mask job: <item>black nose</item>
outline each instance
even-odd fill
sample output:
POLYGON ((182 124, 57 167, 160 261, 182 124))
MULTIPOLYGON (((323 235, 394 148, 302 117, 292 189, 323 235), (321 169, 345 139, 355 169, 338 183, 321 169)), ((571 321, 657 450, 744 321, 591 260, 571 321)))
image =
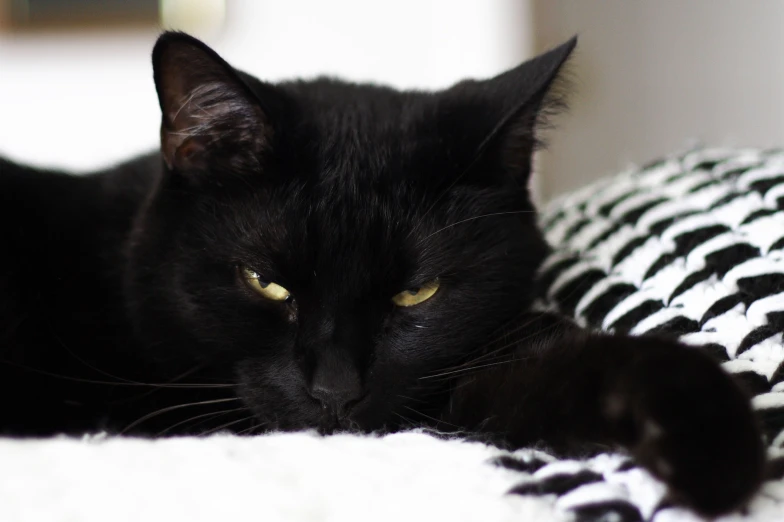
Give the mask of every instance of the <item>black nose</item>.
POLYGON ((348 394, 341 391, 323 390, 313 390, 311 393, 320 403, 325 412, 334 415, 344 416, 351 408, 355 404, 363 397, 358 394, 348 394))
POLYGON ((314 385, 310 393, 313 397, 319 401, 327 414, 344 416, 348 410, 362 398, 362 393, 360 388, 351 386, 347 387, 342 386, 336 387, 332 387, 318 386, 314 385))
POLYGON ((315 370, 311 387, 310 394, 319 401, 326 414, 342 416, 346 415, 349 409, 363 397, 363 392, 360 378, 357 371, 350 366, 339 365, 319 364, 315 370))

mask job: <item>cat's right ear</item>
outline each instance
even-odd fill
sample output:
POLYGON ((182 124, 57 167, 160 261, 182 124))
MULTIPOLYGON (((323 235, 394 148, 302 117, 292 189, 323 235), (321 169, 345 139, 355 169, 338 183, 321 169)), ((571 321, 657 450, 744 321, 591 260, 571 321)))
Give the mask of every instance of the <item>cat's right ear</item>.
POLYGON ((500 180, 487 174, 498 171, 504 181, 512 181, 521 187, 527 187, 530 177, 533 152, 543 143, 538 131, 548 126, 546 117, 565 106, 562 71, 578 40, 574 37, 559 46, 493 78, 479 81, 466 80, 445 91, 440 98, 438 126, 441 138, 452 147, 454 164, 460 166, 465 174, 472 172, 474 176, 463 176, 463 180, 495 183, 500 180))
POLYGON ((272 131, 271 125, 254 95, 236 71, 210 48, 200 41, 183 33, 166 32, 158 40, 153 51, 154 78, 162 112, 161 147, 163 157, 169 169, 185 175, 195 175, 217 169, 230 169, 234 171, 251 172, 259 170, 262 153, 269 147, 272 131))

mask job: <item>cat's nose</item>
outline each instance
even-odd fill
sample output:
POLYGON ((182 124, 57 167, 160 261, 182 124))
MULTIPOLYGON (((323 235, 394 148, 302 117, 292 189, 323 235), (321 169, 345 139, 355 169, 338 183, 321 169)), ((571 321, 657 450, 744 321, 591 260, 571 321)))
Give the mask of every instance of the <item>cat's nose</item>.
POLYGON ((352 406, 364 396, 359 375, 356 370, 347 366, 339 367, 321 364, 315 369, 310 394, 319 401, 327 414, 344 416, 352 406))
POLYGON ((316 388, 311 391, 311 395, 315 398, 320 401, 323 409, 331 415, 338 415, 342 416, 346 414, 350 408, 362 398, 361 392, 348 391, 340 389, 316 388))

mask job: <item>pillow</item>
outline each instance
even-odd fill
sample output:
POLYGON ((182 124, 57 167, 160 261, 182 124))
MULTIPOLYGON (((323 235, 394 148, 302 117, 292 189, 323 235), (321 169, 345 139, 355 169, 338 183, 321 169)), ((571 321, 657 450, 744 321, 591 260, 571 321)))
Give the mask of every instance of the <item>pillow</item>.
POLYGON ((702 345, 754 394, 754 406, 760 412, 771 448, 784 447, 784 183, 784 150, 697 149, 622 173, 551 201, 542 212, 541 224, 554 251, 541 267, 540 280, 544 304, 589 328, 635 335, 658 335, 678 338, 687 344, 702 345))
MULTIPOLYGON (((784 227, 784 150, 699 149, 669 157, 600 181, 551 201, 541 213, 541 224, 554 250, 540 269, 542 305, 574 319, 587 328, 636 335, 656 335, 677 338, 686 343, 703 346, 750 391, 773 457, 784 454, 784 227)), ((774 460, 772 471, 784 477, 784 460, 774 460)), ((784 486, 777 482, 780 497, 784 486)))

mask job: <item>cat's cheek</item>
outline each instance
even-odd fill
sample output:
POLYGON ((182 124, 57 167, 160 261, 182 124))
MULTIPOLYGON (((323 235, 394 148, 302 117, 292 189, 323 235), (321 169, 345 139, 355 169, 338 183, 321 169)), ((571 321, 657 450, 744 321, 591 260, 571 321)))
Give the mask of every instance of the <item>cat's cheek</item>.
POLYGON ((235 373, 237 385, 237 395, 258 420, 264 431, 284 429, 298 429, 303 427, 304 419, 312 412, 308 411, 308 406, 312 406, 306 399, 304 379, 296 363, 290 358, 279 352, 242 359, 235 364, 235 373))
POLYGON ((352 408, 351 414, 346 420, 345 427, 349 429, 368 433, 380 430, 388 431, 395 427, 397 418, 392 413, 387 402, 383 400, 379 394, 374 394, 371 392, 352 408))

